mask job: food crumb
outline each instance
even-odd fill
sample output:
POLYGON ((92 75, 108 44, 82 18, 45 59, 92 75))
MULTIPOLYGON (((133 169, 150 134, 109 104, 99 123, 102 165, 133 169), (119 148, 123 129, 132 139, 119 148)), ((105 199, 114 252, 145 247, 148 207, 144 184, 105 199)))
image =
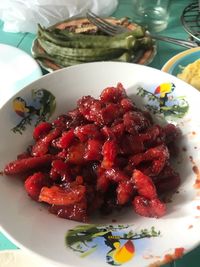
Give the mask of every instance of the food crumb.
POLYGON ((200 210, 200 206, 197 206, 197 209, 200 210))
POLYGON ((198 167, 199 166, 196 166, 195 162, 192 156, 189 156, 189 159, 193 165, 192 168, 192 170, 196 176, 196 180, 194 186, 194 188, 199 189, 200 189, 200 171, 198 167))
POLYGON ((175 248, 174 253, 170 254, 168 254, 164 255, 164 256, 163 260, 157 261, 156 262, 149 265, 149 267, 158 267, 164 264, 167 264, 182 257, 185 249, 182 247, 178 248, 175 248))
POLYGON ((188 150, 186 149, 188 148, 184 147, 181 149, 185 152, 188 150))
POLYGON ((164 203, 171 203, 172 201, 172 195, 167 195, 162 198, 162 199, 164 203))
POLYGON ((188 228, 189 229, 193 228, 193 225, 189 225, 188 228))
POLYGON ((194 131, 191 132, 193 133, 191 134, 196 135, 196 132, 194 131))
POLYGON ((192 169, 193 169, 193 172, 197 175, 199 175, 200 173, 198 168, 195 164, 192 169))
POLYGON ((151 254, 147 255, 143 255, 143 258, 147 260, 152 259, 158 259, 162 258, 159 256, 155 256, 151 254))
POLYGON ((194 186, 196 189, 200 189, 200 180, 196 180, 194 186))
POLYGON ((196 175, 196 180, 194 186, 196 189, 200 189, 200 173, 199 169, 195 164, 192 168, 193 171, 196 175))
POLYGON ((176 248, 174 253, 174 257, 176 257, 173 259, 178 259, 182 257, 184 252, 184 248, 180 247, 181 248, 176 248))
POLYGON ((192 164, 196 164, 195 163, 192 156, 189 156, 189 160, 190 160, 192 164))

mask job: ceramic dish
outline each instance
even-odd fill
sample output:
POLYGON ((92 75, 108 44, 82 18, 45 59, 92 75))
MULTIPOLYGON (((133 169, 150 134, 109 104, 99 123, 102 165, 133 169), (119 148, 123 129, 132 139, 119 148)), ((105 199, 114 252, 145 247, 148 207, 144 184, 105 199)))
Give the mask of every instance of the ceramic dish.
POLYGON ((43 266, 44 267, 48 267, 49 265, 43 261, 39 260, 39 258, 29 254, 29 253, 22 251, 24 250, 5 250, 0 252, 0 259, 1 267, 28 267, 26 266, 33 267, 39 267, 43 266))
POLYGON ((42 76, 42 73, 39 64, 29 55, 23 51, 15 47, 3 44, 0 44, 0 70, 1 74, 0 79, 0 107, 13 95, 16 93, 22 88, 31 82, 42 76))
POLYGON ((133 213, 132 209, 127 209, 114 213, 107 217, 96 217, 91 219, 91 225, 59 218, 49 213, 45 205, 41 205, 28 197, 21 182, 18 178, 1 175, 0 184, 0 223, 5 234, 19 247, 28 249, 29 252, 48 260, 50 266, 74 266, 93 267, 91 266, 103 267, 114 265, 135 266, 139 267, 158 266, 180 257, 199 245, 200 227, 200 195, 199 184, 200 148, 199 144, 200 132, 199 116, 196 111, 200 101, 200 95, 194 88, 171 75, 152 68, 136 64, 112 62, 98 62, 78 65, 60 70, 46 75, 27 86, 19 92, 3 106, 0 112, 0 123, 2 127, 0 133, 0 169, 2 170, 7 163, 16 158, 32 141, 32 132, 34 125, 34 119, 22 129, 21 134, 11 130, 23 120, 13 109, 13 101, 22 99, 27 108, 36 105, 32 98, 33 90, 48 89, 48 94, 55 96, 56 108, 50 119, 52 120, 67 110, 74 109, 77 99, 85 95, 91 95, 97 98, 102 90, 109 86, 115 86, 120 81, 126 89, 128 95, 134 98, 135 103, 141 107, 145 106, 154 112, 153 118, 162 123, 166 120, 175 124, 182 130, 182 136, 178 145, 180 152, 178 158, 173 160, 174 168, 180 173, 181 185, 178 190, 167 204, 167 214, 159 219, 142 217, 133 213), (161 104, 161 100, 157 88, 164 88, 164 84, 172 85, 173 90, 164 91, 168 100, 161 104), (116 244, 112 246, 105 238, 109 234, 110 241, 115 240, 116 244), (123 254, 121 260, 115 258, 117 254, 123 254))
POLYGON ((182 72, 183 68, 187 66, 188 64, 192 63, 200 58, 200 48, 199 47, 195 48, 189 49, 178 54, 173 57, 168 61, 166 62, 162 68, 162 71, 169 73, 175 76, 176 76, 182 72))
MULTIPOLYGON (((83 33, 96 34, 98 30, 97 27, 92 24, 85 18, 79 18, 75 19, 71 19, 58 23, 57 24, 50 27, 50 29, 52 28, 61 29, 65 29, 78 33, 83 33)), ((41 47, 38 42, 38 41, 37 37, 33 42, 31 51, 33 56, 33 57, 37 58, 38 63, 42 66, 41 67, 48 71, 48 72, 52 72, 58 69, 63 68, 63 66, 57 64, 53 61, 48 59, 38 58, 37 54, 43 55, 47 55, 43 49, 41 47)), ((153 60, 157 52, 156 44, 154 44, 152 48, 146 50, 139 53, 136 57, 137 58, 135 62, 136 63, 144 65, 149 65, 153 60)), ((108 18, 107 20, 112 23, 122 25, 130 29, 134 29, 136 25, 135 23, 130 23, 125 17, 124 19, 108 18)))

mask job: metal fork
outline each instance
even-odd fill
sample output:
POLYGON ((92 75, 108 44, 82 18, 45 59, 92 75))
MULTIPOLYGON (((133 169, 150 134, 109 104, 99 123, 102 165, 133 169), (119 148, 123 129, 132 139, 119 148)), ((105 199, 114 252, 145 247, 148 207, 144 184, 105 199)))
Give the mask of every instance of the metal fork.
MULTIPOLYGON (((131 30, 119 25, 115 25, 98 16, 92 12, 90 11, 87 12, 87 17, 90 22, 95 25, 102 31, 108 34, 109 35, 114 36, 114 35, 126 32, 131 30)), ((188 48, 191 48, 198 47, 198 44, 194 42, 190 41, 163 36, 157 35, 153 35, 146 31, 146 35, 149 36, 154 39, 171 43, 188 48)))

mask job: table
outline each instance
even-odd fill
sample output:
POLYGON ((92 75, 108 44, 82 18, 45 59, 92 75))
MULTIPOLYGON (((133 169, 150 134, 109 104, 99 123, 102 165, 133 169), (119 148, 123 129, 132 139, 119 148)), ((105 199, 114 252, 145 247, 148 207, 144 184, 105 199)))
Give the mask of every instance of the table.
MULTIPOLYGON (((188 39, 188 35, 184 30, 181 24, 180 20, 180 16, 185 6, 194 1, 192 0, 171 0, 170 19, 167 29, 166 29, 159 34, 185 39, 188 39)), ((0 43, 3 43, 17 47, 21 49, 31 55, 31 48, 32 42, 35 36, 34 34, 26 33, 8 33, 3 31, 3 23, 4 22, 0 21, 0 43)), ((161 69, 165 62, 173 56, 178 53, 185 50, 185 48, 162 42, 158 42, 158 51, 156 56, 154 60, 149 66, 159 69, 161 69)), ((200 263, 200 246, 186 255, 181 259, 176 261, 175 266, 178 267, 199 267, 200 263)), ((132 11, 131 0, 119 0, 119 4, 117 9, 113 16, 119 17, 127 17, 132 18, 132 11)), ((0 232, 0 250, 13 249, 18 248, 13 244, 0 232)), ((42 70, 44 75, 48 72, 42 70)), ((170 267, 170 265, 166 265, 163 267, 170 267)))

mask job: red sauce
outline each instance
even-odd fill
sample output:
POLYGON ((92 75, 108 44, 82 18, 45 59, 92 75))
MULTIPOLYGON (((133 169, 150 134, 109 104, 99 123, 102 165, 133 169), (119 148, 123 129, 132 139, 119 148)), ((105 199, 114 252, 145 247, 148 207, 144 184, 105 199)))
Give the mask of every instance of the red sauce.
POLYGON ((192 169, 193 169, 193 171, 198 177, 200 180, 200 172, 197 166, 195 164, 192 169))
POLYGON ((178 248, 176 248, 174 254, 174 259, 178 259, 182 257, 184 252, 184 248, 182 247, 178 248))
POLYGON ((196 189, 200 189, 200 171, 198 167, 199 166, 196 166, 195 162, 192 156, 189 156, 189 159, 193 165, 192 169, 196 176, 196 180, 194 186, 196 189))
POLYGON ((164 256, 163 260, 159 261, 157 261, 154 263, 149 265, 149 267, 158 267, 164 264, 167 264, 182 257, 185 249, 182 247, 178 248, 175 248, 174 253, 170 254, 168 254, 164 255, 164 256))
POLYGON ((200 189, 200 173, 199 169, 195 164, 192 168, 193 172, 196 174, 196 178, 195 185, 194 184, 195 188, 200 189))
POLYGON ((166 204, 159 199, 161 194, 175 191, 180 183, 180 177, 169 164, 169 157, 174 154, 174 148, 177 141, 180 137, 180 133, 177 127, 172 124, 168 124, 162 127, 154 124, 150 114, 145 111, 139 110, 127 95, 121 83, 114 87, 106 87, 97 99, 91 96, 83 96, 77 102, 75 109, 60 115, 52 122, 43 122, 37 125, 33 132, 34 141, 28 154, 8 163, 5 167, 4 171, 6 175, 22 175, 30 170, 30 176, 26 177, 25 184, 25 189, 28 195, 34 200, 47 203, 51 213, 63 218, 85 222, 94 211, 98 210, 104 214, 109 214, 112 210, 128 206, 138 214, 142 216, 159 218, 166 213, 166 204), (158 177, 154 183, 150 176, 158 177), (161 140, 165 140, 166 142, 161 144, 161 140))

